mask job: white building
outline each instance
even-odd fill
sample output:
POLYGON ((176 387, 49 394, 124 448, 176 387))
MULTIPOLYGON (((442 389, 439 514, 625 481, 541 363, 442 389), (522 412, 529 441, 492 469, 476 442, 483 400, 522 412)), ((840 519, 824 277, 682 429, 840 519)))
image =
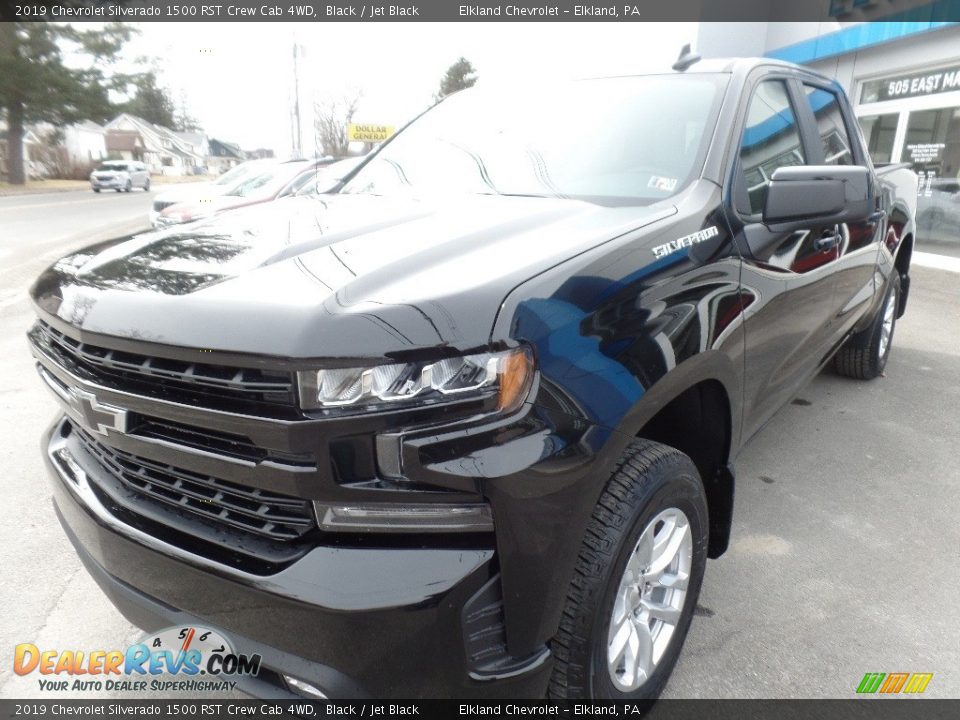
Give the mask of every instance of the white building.
POLYGON ((70 162, 76 165, 93 164, 107 157, 106 139, 106 129, 94 122, 87 120, 63 128, 63 146, 67 152, 70 162))
POLYGON ((898 10, 896 4, 883 0, 833 0, 829 9, 834 15, 819 22, 763 23, 701 23, 696 49, 705 57, 756 55, 786 60, 810 67, 840 82, 851 98, 874 164, 908 163, 922 178, 918 203, 918 249, 960 256, 960 23, 939 21, 941 2, 898 10))
MULTIPOLYGON (((23 133, 22 141, 22 153, 25 172, 29 180, 46 176, 47 172, 45 168, 35 160, 35 156, 40 155, 39 151, 42 146, 41 140, 33 130, 26 128, 23 133)), ((8 130, 5 123, 0 122, 0 179, 7 180, 9 176, 8 130)))

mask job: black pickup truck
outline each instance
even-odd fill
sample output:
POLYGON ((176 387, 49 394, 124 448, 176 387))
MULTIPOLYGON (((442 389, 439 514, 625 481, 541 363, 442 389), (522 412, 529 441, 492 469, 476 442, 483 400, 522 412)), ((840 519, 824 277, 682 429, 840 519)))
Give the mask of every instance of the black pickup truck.
POLYGON ((848 101, 838 84, 803 68, 767 60, 682 62, 670 73, 575 82, 520 92, 477 88, 454 95, 420 116, 326 194, 291 198, 207 221, 103 243, 65 257, 43 273, 31 290, 39 319, 28 335, 40 375, 64 410, 43 440, 58 518, 90 573, 127 618, 144 629, 213 627, 240 652, 261 654, 262 667, 241 686, 260 696, 649 698, 659 694, 678 658, 703 580, 706 560, 723 554, 730 536, 735 457, 744 444, 824 366, 864 381, 882 374, 908 293, 917 179, 906 170, 873 168, 848 101))

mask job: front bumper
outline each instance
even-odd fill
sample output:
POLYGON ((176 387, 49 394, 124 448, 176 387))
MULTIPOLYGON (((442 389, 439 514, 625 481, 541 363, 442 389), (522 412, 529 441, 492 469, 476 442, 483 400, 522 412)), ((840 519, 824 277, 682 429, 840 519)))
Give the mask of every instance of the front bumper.
POLYGON ((240 652, 261 654, 265 668, 259 677, 240 685, 249 693, 266 697, 291 697, 280 676, 289 675, 309 682, 331 697, 543 697, 552 663, 542 654, 511 676, 481 681, 470 678, 464 643, 464 607, 496 575, 493 549, 318 547, 273 576, 254 575, 216 564, 123 524, 99 501, 86 482, 86 473, 98 472, 77 454, 72 464, 62 460, 70 451, 69 424, 60 418, 43 438, 44 456, 51 476, 55 510, 84 564, 110 599, 130 621, 149 632, 175 625, 193 624, 222 630, 240 652))
POLYGON ((151 221, 154 228, 164 228, 182 224, 186 222, 177 217, 166 216, 161 213, 155 213, 151 212, 151 221))
POLYGON ((104 180, 91 179, 91 189, 121 189, 126 187, 127 179, 121 178, 112 178, 114 179, 104 180))

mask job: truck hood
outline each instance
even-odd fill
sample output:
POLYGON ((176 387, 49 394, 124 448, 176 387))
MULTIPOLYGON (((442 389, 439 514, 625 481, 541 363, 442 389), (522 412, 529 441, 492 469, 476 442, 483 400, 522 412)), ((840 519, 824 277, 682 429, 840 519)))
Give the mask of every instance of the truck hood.
POLYGON ((229 186, 217 185, 212 182, 202 181, 198 182, 187 182, 178 184, 155 195, 154 202, 168 204, 190 201, 195 201, 202 198, 219 196, 229 189, 229 186))
POLYGON ((86 332, 199 349, 254 353, 294 358, 375 358, 426 347, 449 346, 464 350, 487 344, 502 299, 518 284, 572 256, 629 231, 675 214, 677 208, 665 202, 645 207, 605 207, 573 200, 493 196, 472 196, 433 202, 360 195, 336 195, 307 198, 292 198, 229 213, 215 219, 101 243, 60 259, 39 277, 30 292, 41 312, 86 332))

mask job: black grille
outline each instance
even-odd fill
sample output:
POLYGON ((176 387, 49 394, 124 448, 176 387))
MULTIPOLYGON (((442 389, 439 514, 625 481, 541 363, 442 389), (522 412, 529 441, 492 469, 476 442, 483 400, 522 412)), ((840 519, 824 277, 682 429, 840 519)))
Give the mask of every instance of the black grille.
POLYGON ((31 340, 67 370, 86 379, 108 386, 119 387, 127 391, 199 406, 233 410, 237 401, 283 408, 291 413, 296 405, 292 372, 263 369, 240 368, 213 364, 179 361, 120 351, 77 341, 43 322, 38 322, 30 332, 31 340))
POLYGON ((314 457, 308 454, 292 453, 270 450, 257 446, 247 437, 214 430, 207 428, 201 428, 156 418, 144 418, 131 430, 131 434, 139 437, 160 440, 233 458, 254 462, 268 461, 301 467, 315 467, 316 461, 314 457))
POLYGON ((296 541, 317 527, 309 501, 277 493, 240 485, 135 456, 100 443, 87 433, 74 426, 75 431, 84 448, 107 471, 142 501, 172 506, 199 519, 275 541, 296 541))

